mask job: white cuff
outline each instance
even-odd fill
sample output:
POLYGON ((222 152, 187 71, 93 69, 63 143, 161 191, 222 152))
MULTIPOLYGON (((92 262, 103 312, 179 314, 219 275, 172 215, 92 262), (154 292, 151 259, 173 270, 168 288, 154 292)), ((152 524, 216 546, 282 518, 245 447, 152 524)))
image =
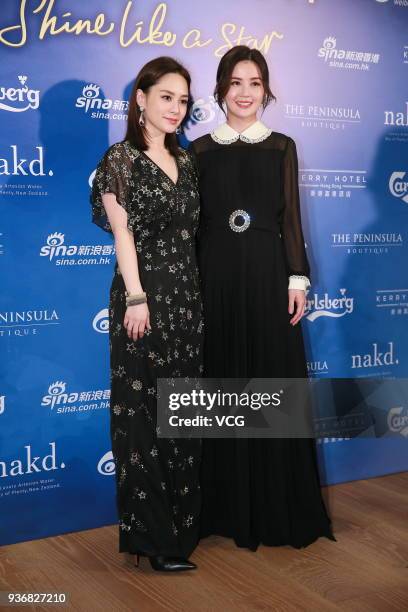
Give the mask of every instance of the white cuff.
POLYGON ((290 276, 289 277, 289 285, 288 289, 296 289, 305 291, 307 293, 308 289, 311 285, 309 280, 308 277, 304 276, 296 275, 292 275, 290 276))

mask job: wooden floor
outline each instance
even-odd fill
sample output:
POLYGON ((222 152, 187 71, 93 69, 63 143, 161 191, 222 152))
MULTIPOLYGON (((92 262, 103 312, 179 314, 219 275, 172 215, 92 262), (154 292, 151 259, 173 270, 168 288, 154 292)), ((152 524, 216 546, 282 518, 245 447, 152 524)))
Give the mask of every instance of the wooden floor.
POLYGON ((115 526, 70 534, 0 548, 0 591, 66 592, 68 604, 26 606, 1 609, 42 610, 57 609, 87 611, 188 611, 289 611, 406 612, 408 608, 408 472, 390 476, 338 485, 323 490, 333 521, 337 543, 321 538, 306 549, 296 550, 289 547, 268 548, 263 546, 255 553, 237 548, 227 539, 215 537, 202 541, 192 558, 200 568, 194 572, 171 575, 154 573, 145 559, 140 570, 133 568, 128 559, 117 553, 117 530, 115 526))

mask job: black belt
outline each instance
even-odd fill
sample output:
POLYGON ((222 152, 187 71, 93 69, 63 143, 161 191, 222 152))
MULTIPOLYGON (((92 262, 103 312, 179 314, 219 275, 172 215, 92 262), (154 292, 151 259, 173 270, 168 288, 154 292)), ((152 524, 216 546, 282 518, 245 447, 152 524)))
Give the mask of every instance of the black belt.
POLYGON ((237 233, 241 233, 247 230, 254 230, 271 232, 280 236, 280 229, 275 225, 273 225, 258 223, 250 217, 249 213, 241 209, 237 209, 231 213, 229 217, 224 221, 220 218, 208 220, 204 219, 202 224, 203 230, 210 229, 231 230, 237 233), (237 224, 236 222, 237 219, 242 219, 243 223, 237 224))

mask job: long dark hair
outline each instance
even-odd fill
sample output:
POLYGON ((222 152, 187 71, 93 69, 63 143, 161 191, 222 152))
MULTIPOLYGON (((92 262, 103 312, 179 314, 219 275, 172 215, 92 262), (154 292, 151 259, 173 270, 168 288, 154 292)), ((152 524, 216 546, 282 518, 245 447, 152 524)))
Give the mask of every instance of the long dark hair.
MULTIPOLYGON (((140 113, 136 98, 137 96, 137 90, 140 89, 145 93, 163 77, 167 74, 172 73, 178 74, 186 80, 188 88, 188 94, 189 98, 185 120, 187 119, 191 103, 191 96, 190 92, 191 82, 191 76, 185 67, 173 58, 165 56, 161 56, 146 63, 139 72, 135 80, 130 97, 129 104, 129 109, 126 134, 125 139, 132 143, 137 148, 144 151, 148 149, 148 137, 145 127, 139 125, 140 113)), ((175 133, 165 134, 165 146, 173 156, 178 156, 180 152, 178 146, 177 138, 175 133)))
POLYGON ((257 66, 259 70, 264 89, 263 109, 272 101, 276 99, 270 88, 269 79, 269 71, 267 63, 263 55, 259 50, 250 48, 244 45, 239 45, 230 49, 221 59, 217 70, 216 81, 216 85, 214 93, 215 98, 218 104, 223 111, 223 102, 230 87, 231 76, 235 67, 238 62, 248 60, 254 62, 257 66))

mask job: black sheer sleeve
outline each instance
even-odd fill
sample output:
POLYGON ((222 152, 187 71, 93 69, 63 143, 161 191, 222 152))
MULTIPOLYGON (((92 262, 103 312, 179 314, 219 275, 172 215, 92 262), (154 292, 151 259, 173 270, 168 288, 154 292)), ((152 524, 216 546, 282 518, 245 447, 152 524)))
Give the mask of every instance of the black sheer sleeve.
POLYGON ((133 231, 136 220, 136 213, 134 205, 130 200, 130 191, 133 184, 132 170, 134 158, 128 146, 124 143, 116 143, 109 148, 97 166, 95 177, 93 183, 91 196, 92 214, 92 221, 106 231, 112 232, 111 227, 102 202, 102 195, 106 193, 113 193, 116 197, 117 203, 127 211, 127 224, 129 229, 133 231))
MULTIPOLYGON (((281 232, 291 281, 295 277, 303 277, 309 280, 310 269, 305 249, 304 239, 301 222, 298 177, 298 162, 295 142, 288 137, 283 159, 283 189, 285 205, 282 219, 281 232)), ((309 281, 305 284, 309 285, 309 281)))
POLYGON ((190 142, 187 151, 189 154, 192 161, 192 163, 197 174, 198 176, 198 158, 197 153, 195 149, 194 142, 190 142))

